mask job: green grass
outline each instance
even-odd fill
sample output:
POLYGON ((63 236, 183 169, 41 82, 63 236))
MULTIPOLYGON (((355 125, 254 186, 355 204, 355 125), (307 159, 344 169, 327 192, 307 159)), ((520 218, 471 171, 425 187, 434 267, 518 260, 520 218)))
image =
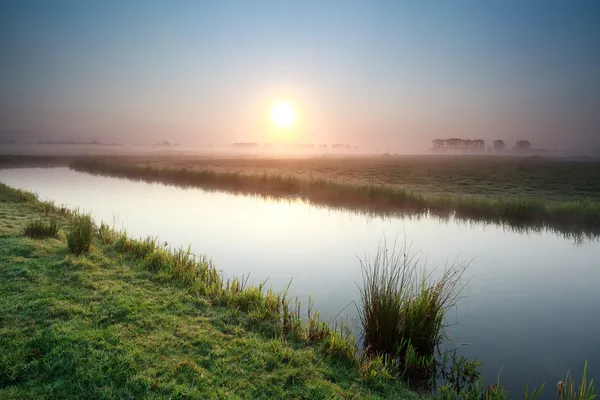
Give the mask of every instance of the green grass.
POLYGON ((46 221, 41 219, 36 219, 28 222, 24 229, 24 235, 33 238, 37 238, 39 239, 53 237, 58 237, 58 230, 59 230, 57 221, 55 220, 46 221))
POLYGON ((66 236, 67 240, 67 245, 70 252, 75 255, 80 255, 89 251, 94 233, 95 227, 90 215, 77 215, 72 218, 71 222, 71 226, 68 231, 66 236))
MULTIPOLYGON (((287 309, 287 326, 283 322, 282 307, 291 301, 261 287, 252 287, 240 280, 223 282, 209 261, 193 257, 189 252, 165 250, 150 239, 136 241, 105 226, 97 229, 89 251, 79 256, 70 255, 64 233, 57 238, 34 240, 23 235, 23 228, 30 218, 46 215, 35 198, 15 195, 16 191, 0 184, 0 214, 14 217, 15 227, 8 227, 3 217, 0 223, 0 399, 40 398, 310 398, 417 398, 395 379, 372 379, 363 374, 356 360, 343 351, 347 339, 331 333, 321 338, 308 338, 305 326, 294 311, 287 309)), ((67 227, 71 224, 73 216, 62 214, 58 208, 51 216, 67 227)))
MULTIPOLYGON (((429 186, 415 186, 401 179, 396 183, 385 183, 380 180, 351 179, 341 180, 335 173, 314 175, 272 173, 272 168, 260 173, 257 168, 240 171, 231 169, 210 169, 202 169, 178 166, 178 162, 150 163, 143 164, 134 161, 98 160, 80 160, 71 164, 71 168, 80 171, 154 182, 159 182, 187 187, 193 186, 236 193, 285 198, 291 196, 305 199, 312 204, 373 213, 391 214, 431 215, 441 218, 454 216, 460 220, 492 223, 522 229, 551 229, 567 235, 579 235, 597 237, 600 233, 600 195, 591 189, 576 192, 563 196, 546 196, 547 189, 532 192, 524 191, 516 195, 508 191, 499 193, 495 188, 503 185, 491 176, 481 183, 490 187, 488 192, 467 190, 470 186, 465 183, 465 191, 459 191, 460 183, 454 183, 453 189, 441 190, 447 183, 434 190, 429 186)), ((590 179, 586 187, 597 187, 600 194, 600 168, 599 175, 590 179)), ((469 179, 465 170, 461 168, 461 176, 457 177, 458 182, 469 179)), ((305 166, 309 171, 314 160, 304 161, 306 166, 297 161, 299 168, 305 166)), ((513 185, 527 184, 519 181, 524 177, 515 174, 513 185)), ((574 167, 572 174, 579 173, 579 168, 595 170, 596 164, 588 168, 574 167)), ((386 174, 386 170, 374 169, 373 175, 386 174)), ((438 182, 440 178, 434 178, 432 173, 431 183, 438 182)), ((568 193, 569 185, 561 189, 568 193)), ((418 178, 424 180, 426 175, 418 178)), ((543 179, 551 179, 545 175, 543 179)))

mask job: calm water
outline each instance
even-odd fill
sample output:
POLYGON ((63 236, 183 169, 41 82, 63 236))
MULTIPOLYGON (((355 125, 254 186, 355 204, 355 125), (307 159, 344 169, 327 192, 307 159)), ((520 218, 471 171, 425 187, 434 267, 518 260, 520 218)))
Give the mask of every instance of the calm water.
MULTIPOLYGON (((375 218, 346 212, 313 207, 300 201, 280 202, 193 189, 187 189, 94 176, 58 168, 0 170, 0 181, 12 186, 36 192, 43 198, 91 212, 96 219, 127 230, 133 236, 144 237, 154 235, 176 247, 191 245, 193 253, 210 255, 225 276, 250 274, 250 281, 259 282, 268 277, 274 289, 281 289, 293 278, 291 293, 304 299, 310 293, 316 301, 315 306, 325 318, 337 315, 350 303, 359 299, 358 289, 361 279, 359 258, 376 251, 383 237, 389 242, 406 239, 413 251, 421 253, 428 269, 442 268, 456 259, 471 262, 468 272, 471 281, 463 293, 466 297, 450 318, 458 322, 450 331, 451 339, 459 346, 461 354, 484 362, 482 371, 488 380, 494 381, 502 369, 501 380, 513 394, 522 394, 526 379, 532 384, 547 383, 546 398, 554 396, 555 384, 569 369, 579 378, 585 359, 589 361, 588 375, 600 380, 600 242, 577 243, 551 233, 518 234, 496 226, 467 225, 455 222, 441 223, 434 219, 375 218)), ((344 310, 343 315, 355 316, 355 308, 351 306, 344 310)))

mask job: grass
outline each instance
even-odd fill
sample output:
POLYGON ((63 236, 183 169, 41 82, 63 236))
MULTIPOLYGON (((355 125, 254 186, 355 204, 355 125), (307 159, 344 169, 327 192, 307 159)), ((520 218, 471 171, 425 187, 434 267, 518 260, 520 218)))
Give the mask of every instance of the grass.
POLYGON ((557 398, 560 400, 568 400, 572 399, 583 400, 592 400, 596 398, 594 383, 593 379, 588 382, 586 375, 587 375, 587 362, 586 362, 583 369, 582 378, 578 386, 574 383, 573 378, 570 372, 568 372, 565 381, 558 382, 557 387, 557 398))
POLYGON ((90 215, 79 215, 72 217, 71 226, 66 236, 68 249, 73 254, 78 256, 89 251, 94 233, 95 227, 90 215))
POLYGON ((56 220, 47 221, 40 219, 36 219, 28 222, 25 226, 23 234, 31 238, 44 239, 42 238, 58 237, 58 224, 56 220))
MULTIPOLYGON (((431 215, 441 218, 455 217, 460 220, 492 223, 519 228, 550 229, 566 234, 579 234, 596 237, 600 235, 600 170, 595 164, 573 167, 572 174, 590 169, 599 173, 588 182, 585 191, 582 185, 578 186, 581 196, 576 192, 568 193, 569 184, 563 188, 565 196, 546 196, 548 189, 512 194, 509 190, 501 193, 492 188, 503 185, 490 176, 480 184, 491 188, 488 192, 467 190, 458 191, 459 184, 455 183, 454 189, 442 190, 447 185, 441 185, 435 191, 425 185, 415 186, 399 178, 397 183, 386 183, 380 180, 350 179, 342 180, 333 172, 328 176, 322 174, 316 175, 271 173, 272 169, 266 169, 261 174, 256 168, 242 171, 215 168, 203 169, 178 166, 178 162, 152 163, 148 164, 132 161, 106 161, 89 159, 76 161, 70 167, 80 171, 126 178, 165 183, 188 187, 194 186, 237 193, 283 198, 294 197, 305 199, 312 204, 385 214, 431 215), (598 185, 598 193, 591 189, 598 185)), ((461 176, 455 179, 469 181, 465 171, 461 169, 461 176)), ((522 177, 518 174, 513 176, 516 186, 522 177)), ((308 170, 316 160, 305 161, 308 170)), ((374 169, 373 175, 387 172, 374 169)), ((440 178, 434 178, 432 173, 431 182, 438 182, 440 178)), ((557 167, 551 164, 550 171, 557 167)), ((544 180, 551 177, 544 175, 544 180)), ((580 179, 573 175, 574 180, 580 179)), ((465 188, 471 187, 465 183, 465 188)))

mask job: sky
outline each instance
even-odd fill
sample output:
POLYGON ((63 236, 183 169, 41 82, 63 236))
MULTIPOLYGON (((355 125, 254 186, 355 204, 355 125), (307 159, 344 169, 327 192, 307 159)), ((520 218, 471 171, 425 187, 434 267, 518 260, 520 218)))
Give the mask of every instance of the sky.
POLYGON ((397 151, 428 148, 434 138, 458 137, 485 140, 504 139, 509 145, 520 138, 530 140, 535 148, 600 148, 600 1, 459 1, 352 1, 276 1, 246 0, 156 1, 150 0, 58 1, 0 0, 0 132, 19 132, 51 139, 83 138, 131 143, 163 140, 198 145, 238 142, 346 143, 358 146, 388 148, 397 151), (292 103, 298 115, 294 127, 282 131, 269 122, 269 109, 278 99, 292 103))

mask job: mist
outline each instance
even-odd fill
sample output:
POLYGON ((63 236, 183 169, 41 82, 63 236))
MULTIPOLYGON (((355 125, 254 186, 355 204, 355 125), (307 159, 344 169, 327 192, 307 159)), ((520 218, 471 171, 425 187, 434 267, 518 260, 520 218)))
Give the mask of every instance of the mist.
MULTIPOLYGON (((151 149, 160 142, 178 143, 183 148, 213 152, 232 151, 230 144, 244 142, 269 143, 286 153, 296 144, 348 144, 355 153, 428 153, 433 139, 455 137, 493 141, 501 138, 511 146, 519 140, 529 140, 534 148, 555 152, 592 152, 600 148, 600 29, 597 23, 600 6, 594 2, 563 3, 510 1, 490 6, 468 1, 450 5, 344 2, 288 4, 261 1, 250 8, 245 2, 180 2, 175 5, 108 2, 93 4, 62 2, 58 5, 27 1, 4 4, 1 16, 0 65, 0 141, 3 146, 58 142, 65 150, 73 141, 77 150, 85 143, 119 144, 129 149, 151 149), (298 117, 293 132, 278 132, 268 121, 269 106, 278 99, 292 100, 298 107, 298 117)), ((107 151, 109 147, 92 146, 90 151, 107 151)), ((109 151, 124 151, 115 145, 109 151)))

